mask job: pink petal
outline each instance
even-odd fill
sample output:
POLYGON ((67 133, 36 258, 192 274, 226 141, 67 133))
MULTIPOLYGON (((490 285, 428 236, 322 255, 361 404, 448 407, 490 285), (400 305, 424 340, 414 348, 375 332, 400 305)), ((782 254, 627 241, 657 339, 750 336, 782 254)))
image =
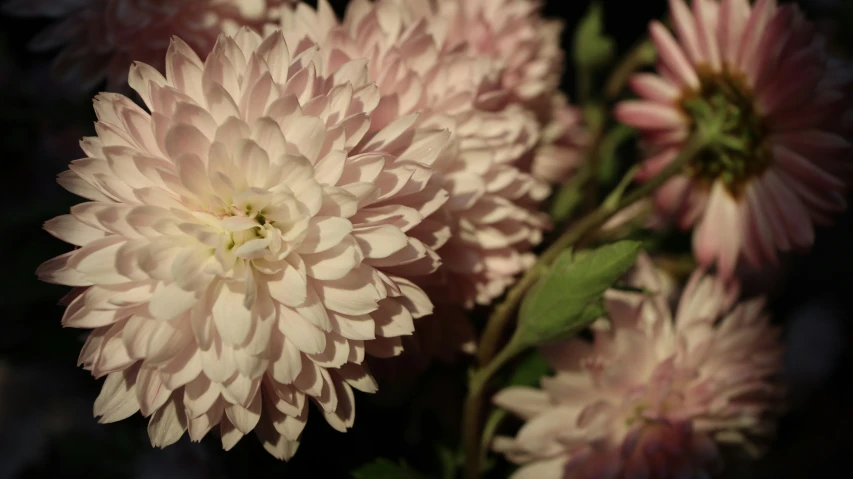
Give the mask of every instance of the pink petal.
POLYGON ((652 101, 663 103, 671 103, 677 100, 681 94, 679 88, 661 76, 649 73, 640 73, 632 76, 630 83, 633 90, 640 96, 652 101))
POLYGON ((646 101, 625 101, 616 106, 614 114, 619 121, 635 127, 647 129, 668 129, 677 128, 688 122, 688 120, 683 113, 672 106, 646 101))
MULTIPOLYGON (((694 17, 689 9, 683 0, 669 0, 669 10, 671 15, 677 32, 680 45, 682 45, 687 56, 693 64, 698 64, 705 63, 707 59, 700 48, 700 35, 701 33, 697 25, 697 21, 702 22, 704 19, 694 17)), ((698 2, 693 1, 694 5, 698 2)))
POLYGON ((659 22, 653 21, 650 27, 650 34, 654 42, 658 48, 661 60, 666 66, 676 77, 682 85, 695 89, 699 87, 699 80, 695 70, 676 41, 673 38, 664 25, 659 22))
POLYGON ((511 387, 501 391, 493 397, 492 401, 498 406, 508 410, 524 419, 529 419, 541 413, 552 406, 547 394, 540 390, 526 387, 511 387))
POLYGON ((742 236, 739 219, 739 205, 737 201, 725 188, 720 181, 714 183, 705 214, 699 226, 694 232, 694 250, 700 263, 704 265, 709 265, 716 261, 721 275, 725 277, 731 277, 740 251, 742 236))

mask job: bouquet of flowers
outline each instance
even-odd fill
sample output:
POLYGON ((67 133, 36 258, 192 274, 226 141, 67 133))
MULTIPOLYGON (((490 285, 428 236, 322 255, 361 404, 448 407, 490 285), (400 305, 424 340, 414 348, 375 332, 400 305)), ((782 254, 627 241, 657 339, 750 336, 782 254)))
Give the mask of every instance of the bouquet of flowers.
POLYGON ((627 50, 608 35, 605 20, 619 14, 612 2, 592 2, 580 18, 549 18, 539 0, 352 0, 348 2, 263 0, 8 0, 4 11, 20 17, 56 17, 30 44, 35 50, 57 51, 52 72, 75 95, 94 95, 95 128, 57 182, 81 200, 44 224, 45 231, 74 247, 38 267, 40 280, 69 287, 60 325, 87 331, 77 363, 102 382, 93 413, 104 424, 143 415, 152 446, 164 448, 182 440, 219 441, 226 451, 243 442, 284 462, 307 454, 318 477, 335 477, 334 458, 358 449, 344 438, 332 444, 303 433, 308 423, 387 432, 382 419, 438 402, 444 432, 415 431, 415 444, 356 458, 355 478, 491 477, 589 479, 706 478, 768 450, 779 416, 794 407, 783 373, 782 325, 765 306, 790 257, 804 257, 815 242, 816 227, 829 226, 844 209, 853 166, 853 69, 828 35, 795 4, 766 0, 673 0, 627 50), (372 411, 356 422, 356 404, 372 411))

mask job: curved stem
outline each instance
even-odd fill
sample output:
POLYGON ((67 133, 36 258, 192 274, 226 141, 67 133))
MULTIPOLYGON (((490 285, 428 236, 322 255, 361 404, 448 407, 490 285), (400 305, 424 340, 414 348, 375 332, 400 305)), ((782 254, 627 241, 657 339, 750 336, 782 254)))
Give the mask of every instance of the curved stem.
POLYGON ((656 55, 656 51, 652 42, 647 38, 643 38, 637 44, 636 43, 615 68, 605 85, 604 93, 607 100, 612 101, 618 98, 621 92, 627 83, 630 77, 637 69, 654 61, 656 55))
POLYGON ((481 409, 483 405, 482 396, 489 379, 507 362, 513 357, 513 353, 506 347, 487 365, 473 374, 469 382, 469 390, 464 407, 463 418, 462 443, 465 456, 464 469, 464 478, 475 479, 480 477, 481 465, 485 456, 486 448, 482 445, 480 424, 482 413, 481 409))
POLYGON ((594 211, 570 227, 540 256, 537 262, 508 293, 505 300, 497 306, 489 319, 482 337, 478 355, 478 359, 482 369, 473 374, 469 382, 469 390, 463 417, 463 443, 465 454, 465 478, 472 479, 479 477, 481 460, 480 453, 480 424, 483 404, 482 395, 488 381, 516 352, 506 348, 496 354, 497 349, 506 327, 526 293, 564 250, 581 240, 604 224, 615 214, 649 195, 682 170, 684 166, 708 145, 709 135, 700 130, 694 133, 685 145, 678 156, 657 175, 653 178, 617 200, 606 200, 594 211))
MULTIPOLYGON (((640 68, 654 61, 657 54, 653 44, 648 38, 643 38, 635 44, 614 68, 605 83, 603 100, 604 108, 610 109, 612 103, 616 101, 632 75, 640 68)), ((605 126, 606 122, 602 121, 597 125, 592 125, 590 146, 587 155, 589 164, 593 170, 597 170, 597 165, 601 160, 601 151, 606 138, 610 133, 605 126)), ((585 205, 589 211, 594 207, 598 199, 600 185, 596 182, 590 182, 588 186, 585 205)))
POLYGON ((550 264, 550 261, 546 263, 541 259, 524 274, 520 280, 510 289, 504 301, 498 304, 490 316, 480 340, 477 353, 478 365, 490 365, 504 333, 504 324, 512 316, 527 290, 534 285, 541 275, 547 270, 546 266, 550 264))
POLYGON ((478 352, 478 362, 482 365, 488 364, 494 356, 497 348, 496 342, 501 339, 505 324, 511 317, 526 292, 562 251, 579 240, 591 230, 602 225, 615 213, 633 204, 654 191, 682 169, 685 164, 699 152, 707 144, 704 135, 697 133, 687 142, 680 155, 669 164, 660 174, 638 187, 615 203, 606 201, 597 209, 573 225, 556 240, 540 257, 536 265, 529 269, 508 293, 506 299, 495 308, 487 323, 478 352))

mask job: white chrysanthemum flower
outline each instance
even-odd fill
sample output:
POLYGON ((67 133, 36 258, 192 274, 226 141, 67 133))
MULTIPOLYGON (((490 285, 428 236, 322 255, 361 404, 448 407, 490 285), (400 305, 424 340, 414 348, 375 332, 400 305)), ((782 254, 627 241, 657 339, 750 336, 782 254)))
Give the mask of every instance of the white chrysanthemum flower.
POLYGON ((93 329, 79 359, 82 365, 107 381, 94 407, 103 422, 120 420, 138 411, 151 418, 149 432, 154 446, 173 444, 187 430, 196 441, 218 424, 226 450, 254 429, 273 456, 287 459, 293 454, 308 413, 307 398, 315 402, 333 427, 345 431, 354 421, 353 387, 370 393, 377 387, 361 364, 366 353, 389 357, 401 351, 400 336, 413 333, 412 319, 431 313, 433 306, 421 290, 404 275, 429 273, 438 267, 438 256, 409 233, 445 202, 447 195, 431 178, 431 168, 449 137, 445 131, 415 127, 417 115, 398 117, 376 132, 370 126, 382 93, 368 78, 365 60, 353 60, 328 67, 335 53, 308 42, 289 41, 278 31, 263 38, 245 28, 234 36, 221 35, 206 62, 177 38, 168 49, 165 78, 149 65, 135 64, 129 82, 145 101, 150 113, 119 94, 102 94, 95 100, 97 136, 81 142, 88 157, 74 162, 59 183, 90 201, 47 223, 46 230, 79 248, 44 264, 38 273, 46 281, 78 287, 62 321, 65 326, 93 329))

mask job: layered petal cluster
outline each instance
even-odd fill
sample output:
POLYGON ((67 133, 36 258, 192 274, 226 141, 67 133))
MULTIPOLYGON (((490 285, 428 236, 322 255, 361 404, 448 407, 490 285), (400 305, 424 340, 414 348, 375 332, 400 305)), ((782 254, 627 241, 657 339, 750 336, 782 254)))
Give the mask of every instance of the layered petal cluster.
POLYGON ((581 111, 568 103, 566 98, 558 89, 564 66, 564 52, 561 47, 562 21, 544 19, 541 15, 542 2, 538 0, 398 0, 408 3, 418 17, 430 19, 434 31, 442 32, 441 45, 444 52, 464 51, 475 57, 490 59, 501 67, 500 84, 507 94, 503 100, 520 105, 532 112, 540 123, 542 131, 531 168, 535 177, 550 183, 563 183, 577 167, 582 149, 588 144, 581 111))
POLYGON ((20 0, 7 0, 3 7, 4 12, 15 16, 56 18, 57 22, 34 38, 30 45, 35 52, 63 48, 54 63, 54 72, 59 79, 84 91, 90 91, 107 79, 107 91, 126 91, 128 69, 133 61, 141 61, 162 70, 165 55, 171 36, 176 35, 183 39, 203 57, 211 50, 219 33, 225 30, 234 31, 239 25, 260 28, 279 6, 286 3, 294 3, 299 0, 20 0))
POLYGON ((501 85, 508 90, 511 100, 535 109, 547 106, 558 87, 563 70, 564 53, 561 47, 562 22, 557 20, 547 20, 541 16, 542 1, 536 0, 397 0, 409 4, 418 16, 439 21, 444 34, 441 47, 444 52, 465 51, 474 56, 498 61, 502 65, 501 85))
POLYGON ((415 127, 416 115, 400 117, 375 132, 370 123, 383 95, 369 77, 364 60, 343 61, 329 68, 334 53, 309 42, 290 42, 278 31, 263 37, 244 27, 234 37, 222 34, 205 62, 184 42, 174 39, 167 53, 165 77, 147 64, 134 64, 129 81, 148 107, 147 112, 122 95, 104 93, 96 98, 97 136, 81 142, 87 158, 76 161, 58 179, 65 188, 89 200, 44 225, 49 232, 79 248, 43 264, 38 275, 47 281, 76 287, 62 321, 65 326, 92 329, 79 361, 97 377, 107 378, 94 410, 103 422, 117 421, 138 412, 150 417, 149 432, 153 445, 164 446, 176 442, 188 428, 191 439, 198 440, 218 426, 226 450, 254 429, 269 452, 285 460, 294 453, 308 413, 308 401, 316 404, 333 427, 344 432, 354 421, 353 388, 372 393, 377 386, 362 365, 365 355, 394 356, 402 350, 400 336, 413 333, 413 319, 432 313, 432 302, 407 276, 432 272, 439 266, 438 256, 410 233, 446 202, 447 195, 432 178, 432 167, 450 134, 443 130, 415 127))
POLYGON ((515 438, 498 437, 492 447, 523 466, 513 477, 520 478, 614 479, 708 477, 721 466, 719 447, 723 444, 737 445, 757 453, 756 439, 773 431, 772 415, 779 410, 782 389, 777 383, 783 349, 778 333, 763 312, 763 298, 735 304, 737 289, 698 270, 690 277, 673 316, 667 303, 666 288, 648 258, 642 256, 629 283, 645 289, 646 293, 608 291, 605 299, 609 321, 602 320, 593 326, 593 340, 575 339, 548 346, 543 352, 556 374, 542 379, 540 388, 510 387, 496 394, 494 401, 526 421, 515 438))
POLYGON ((436 163, 437 174, 450 197, 442 212, 423 227, 422 241, 436 248, 445 265, 437 276, 423 280, 433 298, 466 307, 488 303, 503 292, 516 276, 535 260, 529 249, 541 240, 542 231, 549 226, 546 217, 537 212, 538 206, 549 193, 549 187, 528 172, 539 136, 538 122, 531 112, 517 105, 507 105, 508 92, 501 86, 505 69, 497 59, 481 57, 465 48, 449 48, 450 25, 444 17, 426 15, 427 2, 408 2, 404 0, 352 0, 340 22, 326 0, 320 0, 316 10, 302 3, 282 18, 281 29, 296 38, 307 37, 337 52, 340 57, 335 60, 363 58, 368 60, 370 75, 384 95, 378 109, 387 119, 420 111, 419 125, 449 129, 453 136, 436 163), (438 237, 432 231, 442 225, 450 227, 450 236, 438 237))
POLYGON ((826 41, 793 3, 779 6, 775 0, 758 0, 752 7, 747 0, 694 0, 689 8, 683 0, 669 1, 676 38, 659 22, 652 23, 650 33, 661 55, 657 74, 639 74, 632 79, 632 87, 642 100, 625 102, 616 108, 618 119, 641 130, 650 153, 644 164, 643 178, 653 177, 675 158, 692 130, 717 123, 712 144, 686 167, 683 174, 668 182, 656 195, 656 206, 685 229, 695 227, 693 241, 695 254, 703 265, 716 263, 722 275, 732 275, 740 258, 756 266, 776 261, 778 251, 809 248, 814 240, 814 225, 830 223, 832 214, 845 209, 851 150, 848 140, 851 100, 848 72, 826 54, 826 41))

